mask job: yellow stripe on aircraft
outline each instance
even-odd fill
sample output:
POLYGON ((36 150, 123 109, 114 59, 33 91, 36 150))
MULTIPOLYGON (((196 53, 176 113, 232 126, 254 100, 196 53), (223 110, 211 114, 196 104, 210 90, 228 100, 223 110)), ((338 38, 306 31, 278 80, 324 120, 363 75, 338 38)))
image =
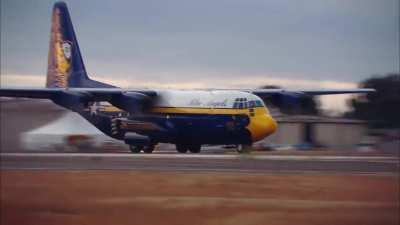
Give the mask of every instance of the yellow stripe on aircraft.
MULTIPOLYGON (((226 114, 231 115, 246 114, 250 114, 249 109, 245 109, 223 108, 206 108, 186 107, 155 107, 151 109, 150 110, 151 113, 155 113, 176 114, 210 114, 221 115, 226 114)), ((254 112, 256 115, 260 114, 264 114, 268 111, 263 107, 256 107, 258 108, 254 108, 254 112)))
MULTIPOLYGON (((226 114, 231 115, 246 114, 250 114, 250 110, 248 109, 221 108, 208 108, 188 107, 154 107, 149 110, 150 113, 179 114, 212 114, 221 115, 226 114)), ((105 112, 122 112, 122 110, 116 107, 112 106, 103 106, 100 110, 100 111, 105 112)), ((254 110, 254 114, 256 115, 265 114, 269 114, 268 110, 266 108, 262 107, 255 107, 254 110)))

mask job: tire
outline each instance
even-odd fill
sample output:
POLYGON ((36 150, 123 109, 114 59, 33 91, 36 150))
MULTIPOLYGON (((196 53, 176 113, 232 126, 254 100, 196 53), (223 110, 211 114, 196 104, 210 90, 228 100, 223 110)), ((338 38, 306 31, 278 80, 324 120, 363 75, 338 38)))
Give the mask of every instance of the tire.
POLYGON ((189 146, 188 147, 189 151, 192 153, 200 153, 201 149, 201 145, 191 145, 189 146))
POLYGON ((133 153, 139 153, 143 150, 143 146, 130 145, 130 151, 133 153))
POLYGON ((187 145, 181 144, 176 144, 176 150, 180 153, 185 153, 189 150, 188 149, 187 145))
POLYGON ((252 151, 252 147, 251 145, 239 144, 236 149, 238 153, 243 154, 250 153, 252 151))
POLYGON ((147 146, 146 146, 143 148, 143 152, 149 154, 150 154, 154 151, 155 145, 149 145, 147 146))

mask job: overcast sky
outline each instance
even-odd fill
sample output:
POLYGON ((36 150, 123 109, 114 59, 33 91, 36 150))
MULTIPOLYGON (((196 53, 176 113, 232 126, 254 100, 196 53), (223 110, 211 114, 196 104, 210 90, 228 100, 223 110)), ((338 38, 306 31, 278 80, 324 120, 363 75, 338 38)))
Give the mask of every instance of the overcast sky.
MULTIPOLYGON (((255 0, 228 0, 224 1, 212 0, 190 1, 186 0, 134 1, 88 1, 72 0, 67 2, 83 56, 88 72, 92 77, 119 85, 130 86, 207 87, 256 87, 264 84, 273 83, 290 87, 352 87, 359 81, 375 74, 382 74, 399 71, 399 0, 304 0, 300 1, 286 0, 263 1, 255 0)), ((21 80, 30 81, 32 87, 45 81, 51 10, 54 1, 1 0, 1 63, 2 85, 19 85, 21 80), (15 77, 5 79, 6 75, 15 77)))

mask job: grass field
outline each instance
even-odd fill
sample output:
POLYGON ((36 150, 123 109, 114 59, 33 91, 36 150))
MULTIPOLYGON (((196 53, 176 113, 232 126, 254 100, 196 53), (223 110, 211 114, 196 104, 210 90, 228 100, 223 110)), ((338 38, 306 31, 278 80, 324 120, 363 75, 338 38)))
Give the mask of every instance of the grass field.
POLYGON ((399 181, 397 176, 322 174, 257 174, 209 173, 106 171, 1 171, 1 224, 29 224, 54 225, 69 224, 74 225, 97 224, 180 224, 184 225, 207 224, 278 224, 282 225, 303 224, 357 224, 368 225, 399 224, 399 181))

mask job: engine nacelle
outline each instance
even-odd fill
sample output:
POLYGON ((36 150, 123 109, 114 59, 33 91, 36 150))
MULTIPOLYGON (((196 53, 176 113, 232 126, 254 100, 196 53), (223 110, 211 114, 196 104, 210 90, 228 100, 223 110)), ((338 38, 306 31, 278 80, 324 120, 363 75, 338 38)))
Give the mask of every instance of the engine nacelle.
POLYGON ((149 97, 147 95, 135 92, 127 92, 121 94, 117 96, 113 96, 111 100, 109 102, 113 105, 119 108, 129 112, 138 112, 142 111, 144 107, 145 107, 151 102, 149 97))
POLYGON ((124 137, 124 142, 129 145, 138 145, 142 146, 149 145, 151 142, 150 138, 147 136, 140 135, 136 133, 131 132, 127 132, 124 137))
POLYGON ((301 92, 280 92, 272 94, 264 99, 268 100, 267 101, 280 108, 287 107, 297 106, 301 101, 302 97, 303 98, 307 96, 303 93, 301 92))
POLYGON ((317 113, 317 104, 314 100, 313 96, 308 95, 302 92, 283 91, 283 92, 276 93, 271 95, 267 100, 268 101, 274 105, 280 108, 280 110, 284 113, 306 113, 306 114, 310 113, 312 114, 317 113))
POLYGON ((304 98, 306 95, 304 93, 294 92, 284 92, 286 93, 281 93, 279 97, 280 104, 285 105, 293 106, 297 106, 300 102, 302 98, 304 98))

